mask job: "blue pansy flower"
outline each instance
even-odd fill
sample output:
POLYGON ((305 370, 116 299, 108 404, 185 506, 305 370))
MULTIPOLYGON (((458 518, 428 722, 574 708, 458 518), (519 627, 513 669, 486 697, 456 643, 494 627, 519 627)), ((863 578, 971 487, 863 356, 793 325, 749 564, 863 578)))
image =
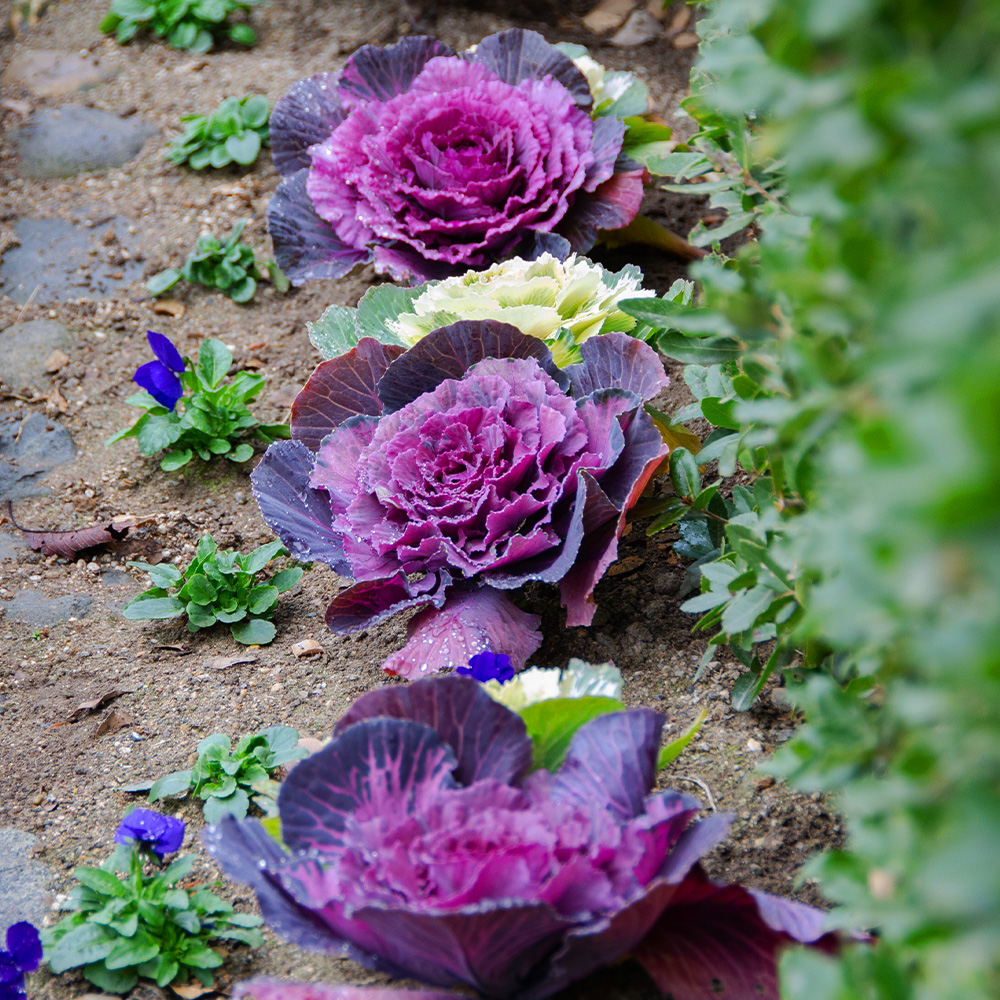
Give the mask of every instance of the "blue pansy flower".
POLYGON ((158 360, 144 364, 135 373, 134 380, 163 406, 172 411, 183 394, 183 387, 179 375, 185 371, 185 363, 177 349, 167 337, 154 331, 147 331, 147 339, 152 350, 158 360))
POLYGON ((38 931, 32 924, 26 921, 21 921, 9 926, 6 936, 7 949, 0 949, 0 1000, 23 1000, 27 997, 24 980, 25 974, 35 971, 38 967, 42 957, 42 948, 38 931))
POLYGON ((470 657, 467 667, 458 667, 455 672, 464 676, 469 676, 478 681, 484 683, 491 680, 497 680, 502 684, 512 679, 515 675, 509 655, 485 650, 470 657))
POLYGON ((115 835, 115 841, 120 844, 135 842, 141 847, 146 847, 160 858, 179 849, 183 840, 185 825, 183 821, 150 810, 135 809, 121 823, 115 835))

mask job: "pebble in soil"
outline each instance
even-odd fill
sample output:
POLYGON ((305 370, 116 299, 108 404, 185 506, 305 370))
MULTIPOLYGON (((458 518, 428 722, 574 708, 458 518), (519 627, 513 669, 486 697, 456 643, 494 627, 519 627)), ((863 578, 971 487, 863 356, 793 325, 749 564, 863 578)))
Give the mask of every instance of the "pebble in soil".
POLYGON ((7 617, 34 627, 45 627, 75 618, 82 618, 88 613, 93 602, 91 597, 81 594, 62 595, 54 598, 46 598, 34 590, 19 590, 5 607, 7 617))
POLYGON ((146 141, 155 133, 156 129, 137 115, 123 118, 111 113, 81 105, 68 104, 58 108, 45 108, 35 112, 30 121, 16 130, 14 137, 18 158, 17 169, 21 177, 40 179, 71 177, 84 172, 103 172, 123 165, 138 155, 146 141))
POLYGON ((62 97, 79 91, 88 90, 117 74, 118 67, 109 65, 100 58, 46 49, 20 53, 14 56, 0 79, 5 86, 22 86, 36 97, 62 97))
POLYGON ((78 300, 110 299, 142 275, 142 264, 134 258, 141 254, 129 231, 130 221, 122 217, 114 217, 91 227, 79 226, 60 218, 27 218, 16 221, 14 229, 19 245, 6 250, 0 262, 0 292, 19 304, 31 300, 40 304, 78 300))
POLYGON ((0 940, 10 925, 22 920, 27 920, 39 927, 47 913, 51 902, 47 888, 49 873, 46 865, 30 857, 37 838, 18 829, 0 826, 0 940))
POLYGON ((77 450, 70 432, 52 420, 38 413, 27 416, 12 414, 0 415, 0 502, 42 495, 47 492, 40 481, 54 468, 74 458, 77 450))
POLYGON ((34 320, 15 324, 0 331, 0 382, 12 389, 19 390, 29 388, 41 389, 49 383, 49 376, 46 367, 49 358, 57 351, 67 354, 73 350, 74 336, 71 330, 63 324, 54 320, 34 320))

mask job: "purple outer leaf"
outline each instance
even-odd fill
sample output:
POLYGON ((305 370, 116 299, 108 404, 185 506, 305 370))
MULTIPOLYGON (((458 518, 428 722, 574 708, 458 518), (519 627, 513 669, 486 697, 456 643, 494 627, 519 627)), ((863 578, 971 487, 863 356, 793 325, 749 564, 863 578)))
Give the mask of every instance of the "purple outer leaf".
POLYGON ((584 725, 573 735, 565 761, 552 782, 553 798, 563 798, 583 804, 595 801, 602 802, 615 817, 625 823, 643 812, 645 797, 655 782, 660 734, 665 718, 654 710, 641 708, 599 716, 584 725))
POLYGON ((385 345, 370 337, 365 337, 349 352, 319 364, 291 406, 291 433, 294 440, 301 441, 315 453, 328 433, 349 418, 357 415, 382 416, 382 404, 377 394, 377 386, 393 360, 403 353, 404 348, 397 345, 385 345))
POLYGON ((590 110, 593 99, 586 78, 569 57, 551 45, 537 32, 520 29, 511 29, 488 37, 479 44, 475 52, 466 57, 470 61, 487 67, 512 87, 525 80, 541 80, 550 75, 567 89, 578 107, 590 110))
POLYGON ((404 647, 386 659, 382 667, 387 673, 414 680, 446 667, 464 666, 472 656, 486 649, 507 652, 515 670, 523 669, 529 656, 541 645, 542 635, 537 630, 541 621, 540 616, 523 612, 496 590, 487 586, 474 591, 459 591, 451 594, 440 609, 428 608, 415 615, 408 624, 408 640, 404 647))
POLYGON ((735 885, 714 884, 697 865, 679 886, 672 900, 646 937, 632 952, 661 990, 680 1000, 778 1000, 777 959, 781 947, 794 942, 814 943, 827 950, 835 949, 836 937, 822 934, 823 912, 735 885))
POLYGON ((570 209, 556 227, 556 232, 565 237, 574 252, 585 253, 594 246, 601 230, 611 230, 621 228, 631 223, 638 213, 642 201, 644 170, 636 170, 616 173, 597 187, 593 194, 582 193, 578 195, 570 209))
POLYGON ((430 576, 424 579, 433 590, 415 593, 402 570, 392 578, 359 582, 337 595, 328 607, 325 618, 328 627, 339 634, 350 634, 367 628, 401 610, 432 602, 435 607, 441 607, 445 601, 445 591, 452 582, 452 576, 443 570, 437 578, 430 576))
POLYGON ((423 989, 413 990, 395 987, 336 985, 321 983, 297 983, 255 978, 236 985, 232 993, 233 1000, 460 1000, 460 996, 452 992, 435 989, 423 989))
POLYGON ((341 277, 346 274, 357 264, 371 260, 372 252, 367 248, 355 248, 344 243, 331 225, 317 215, 306 190, 307 167, 283 180, 272 197, 267 207, 267 227, 272 239, 276 261, 293 285, 300 286, 309 280, 341 277))
MULTIPOLYGON (((41 961, 43 952, 38 931, 29 921, 19 921, 8 928, 6 936, 7 949, 22 972, 27 973, 35 972, 41 961)), ((530 741, 529 743, 529 759, 530 757, 530 741)))
POLYGON ((251 475, 253 493, 263 517, 295 558, 304 561, 318 560, 328 564, 341 575, 350 575, 351 569, 344 556, 342 536, 332 530, 332 510, 326 492, 311 489, 309 484, 315 456, 305 445, 297 441, 273 442, 251 475))
POLYGON ((325 140, 347 115, 337 95, 338 73, 319 73, 311 77, 296 81, 289 92, 275 104, 269 119, 269 130, 274 166, 283 177, 288 177, 311 165, 307 151, 310 146, 325 140))
POLYGON ((359 48, 343 67, 340 85, 341 95, 352 102, 387 101, 409 90, 413 82, 430 59, 453 54, 451 48, 430 36, 411 36, 402 39, 393 45, 386 47, 367 45, 359 48))
POLYGON ((569 384, 562 372, 553 362, 551 352, 540 338, 526 335, 512 325, 492 320, 480 321, 460 321, 432 332, 420 340, 391 364, 378 385, 378 395, 388 412, 394 412, 435 388, 446 379, 461 379, 472 365, 486 358, 534 358, 564 391, 569 384))
POLYGON ((451 775, 456 766, 455 755, 432 728, 407 720, 381 718, 367 719, 343 731, 320 750, 296 764, 282 784, 278 797, 282 837, 292 852, 329 850, 340 845, 347 816, 363 808, 368 815, 378 815, 380 810, 399 808, 405 791, 409 810, 420 811, 420 799, 458 785, 451 775))
POLYGON ((447 676, 433 679, 420 680, 408 685, 385 686, 361 695, 334 727, 335 736, 359 722, 369 718, 388 717, 412 721, 433 728, 444 743, 451 747, 458 761, 454 774, 459 783, 467 785, 477 780, 490 779, 516 785, 531 766, 532 745, 521 717, 490 697, 475 680, 458 676, 447 676))
POLYGON ((452 992, 435 989, 423 989, 413 990, 395 987, 336 985, 321 983, 297 983, 255 978, 236 985, 232 993, 233 1000, 460 1000, 460 996, 452 992))
POLYGON ((611 116, 605 116, 594 120, 592 148, 596 159, 587 169, 583 190, 593 192, 602 183, 613 175, 618 154, 621 149, 626 127, 622 120, 611 116))
POLYGON ((572 251, 569 241, 564 237, 552 232, 543 232, 535 231, 531 236, 527 244, 518 255, 527 260, 536 260, 546 253, 561 261, 566 259, 572 251))
POLYGON ((353 954, 353 950, 346 941, 339 940, 321 917, 297 903, 272 872, 277 871, 288 859, 288 855, 254 818, 241 821, 227 815, 216 825, 208 827, 202 834, 202 842, 227 876, 252 888, 256 893, 263 918, 271 929, 305 949, 342 955, 353 954))
POLYGON ((588 339, 580 347, 582 362, 566 367, 565 373, 570 380, 573 396, 586 396, 599 389, 614 388, 633 392, 646 402, 670 383, 658 354, 647 344, 623 333, 615 332, 588 339))

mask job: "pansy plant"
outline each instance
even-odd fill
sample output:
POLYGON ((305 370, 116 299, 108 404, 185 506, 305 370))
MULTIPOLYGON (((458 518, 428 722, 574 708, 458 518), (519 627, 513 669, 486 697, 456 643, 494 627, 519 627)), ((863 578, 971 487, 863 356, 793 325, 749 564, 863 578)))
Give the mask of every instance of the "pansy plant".
POLYGON ((6 948, 0 948, 0 1000, 27 1000, 26 976, 37 969, 42 957, 42 948, 38 931, 29 921, 18 921, 9 926, 6 933, 6 948))
POLYGON ((233 360, 231 350, 218 340, 208 337, 200 345, 197 364, 183 357, 167 337, 149 330, 146 337, 157 360, 142 364, 133 379, 144 390, 129 397, 128 403, 145 411, 132 426, 114 435, 105 443, 109 445, 134 436, 143 455, 165 454, 159 463, 164 471, 173 471, 185 465, 196 455, 205 461, 221 455, 235 462, 244 462, 253 455, 254 449, 248 438, 255 437, 266 443, 290 436, 288 424, 258 422, 246 405, 259 394, 265 384, 264 375, 243 371, 227 378, 233 360))

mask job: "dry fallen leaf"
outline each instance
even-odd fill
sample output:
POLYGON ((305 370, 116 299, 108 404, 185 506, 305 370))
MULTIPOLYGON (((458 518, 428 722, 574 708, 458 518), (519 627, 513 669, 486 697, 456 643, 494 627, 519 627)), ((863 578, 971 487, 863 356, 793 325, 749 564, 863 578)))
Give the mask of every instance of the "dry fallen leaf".
POLYGON ((293 654, 297 658, 307 657, 323 653, 323 646, 317 641, 313 639, 306 639, 292 645, 291 649, 293 654))
POLYGON ((645 563, 645 557, 640 555, 631 555, 622 558, 611 564, 605 575, 612 577, 626 574, 639 570, 645 563))
POLYGON ((644 44, 659 36, 662 32, 662 25, 644 9, 637 9, 630 14, 626 22, 609 40, 610 44, 619 47, 636 47, 644 44))
MULTIPOLYGON (((687 28, 691 20, 692 12, 690 7, 684 5, 674 14, 667 28, 667 33, 672 35, 682 31, 687 28)), ((664 14, 667 9, 664 8, 664 14)))
POLYGON ((673 48, 681 50, 693 48, 698 45, 700 40, 698 35, 694 32, 686 31, 676 35, 672 41, 673 48))
POLYGON ((207 669, 223 670, 235 665, 257 662, 257 656, 239 655, 233 656, 213 656, 204 661, 203 667, 207 669))
POLYGON ((57 386, 45 397, 47 406, 52 408, 61 413, 67 413, 69 408, 69 404, 57 386))
POLYGON ((615 29, 621 25, 635 6, 635 0, 603 0, 582 18, 583 23, 593 34, 600 34, 615 29))
POLYGON ((171 299, 159 299, 154 302, 153 311, 157 314, 168 315, 174 318, 182 318, 185 312, 185 308, 184 304, 177 300, 171 299))
POLYGON ((114 700, 123 695, 131 692, 124 690, 112 690, 96 698, 81 702, 68 717, 68 722, 74 722, 95 711, 104 707, 114 700))
POLYGON ((57 372, 66 365, 70 361, 68 355, 60 349, 54 349, 44 363, 44 368, 45 372, 52 374, 57 372))
POLYGON ((200 983, 190 983, 182 985, 173 985, 170 987, 172 991, 185 1000, 192 1000, 215 992, 214 988, 202 986, 200 983))
POLYGON ((99 724, 94 731, 93 736, 96 739, 102 736, 114 733, 121 729, 125 728, 134 724, 135 720, 124 712, 112 711, 99 724))
POLYGON ((16 522, 13 512, 13 504, 8 500, 8 512, 11 523, 20 530, 29 547, 46 555, 57 555, 70 560, 75 559, 81 551, 99 546, 126 540, 137 525, 132 521, 115 521, 81 529, 59 530, 43 530, 26 528, 16 522))

